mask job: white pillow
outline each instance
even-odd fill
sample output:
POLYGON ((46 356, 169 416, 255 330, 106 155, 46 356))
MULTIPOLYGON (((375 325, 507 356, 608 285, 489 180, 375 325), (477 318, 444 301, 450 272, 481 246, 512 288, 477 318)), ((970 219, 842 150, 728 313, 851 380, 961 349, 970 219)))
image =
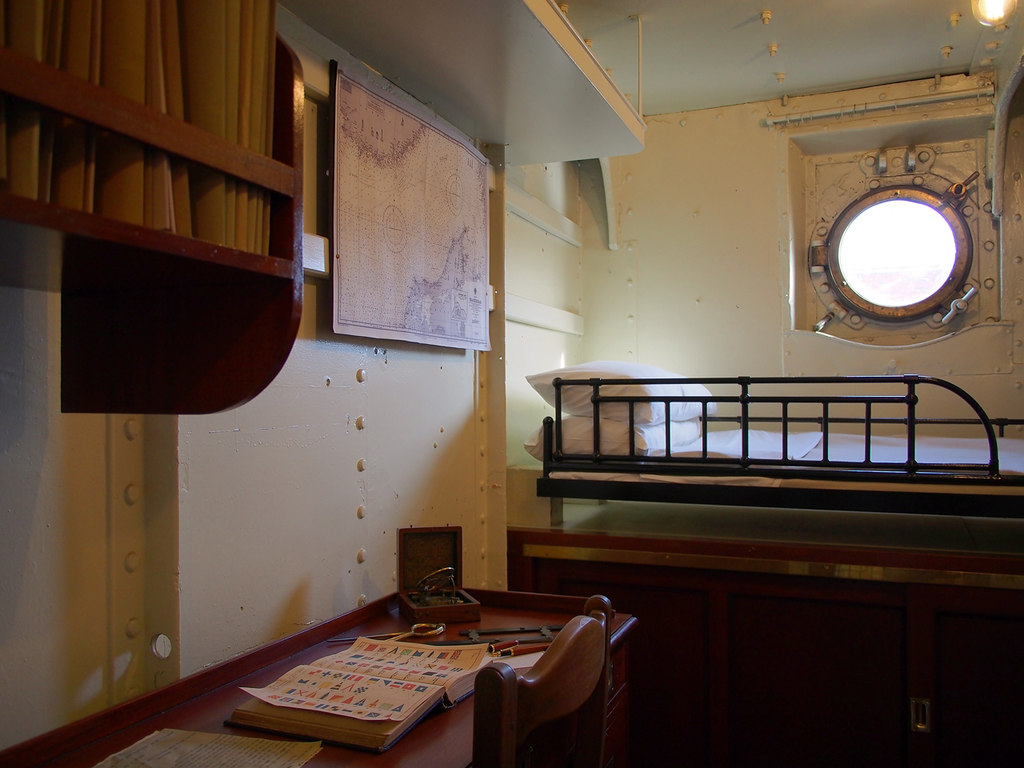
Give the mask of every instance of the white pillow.
MULTIPOLYGON (((548 404, 555 407, 554 379, 627 378, 686 378, 681 375, 654 366, 616 361, 595 361, 530 375, 525 378, 548 404)), ((711 396, 707 388, 699 384, 602 385, 599 392, 605 396, 711 396)), ((588 386, 576 385, 568 386, 562 385, 562 414, 593 417, 593 406, 591 399, 594 390, 588 386)), ((634 406, 634 424, 662 424, 665 419, 664 403, 639 403, 634 406)), ((670 417, 674 422, 698 418, 702 411, 700 402, 671 402, 670 417)), ((628 421, 629 407, 628 403, 601 403, 600 418, 628 421)), ((708 414, 715 413, 715 403, 708 403, 708 414)))
MULTIPOLYGON (((657 425, 635 425, 634 453, 630 454, 628 423, 619 421, 602 419, 600 423, 600 434, 601 452, 603 456, 665 456, 665 445, 666 427, 664 423, 657 425)), ((592 419, 584 417, 567 417, 562 419, 562 452, 569 454, 592 454, 594 449, 592 419)), ((700 434, 700 421, 690 420, 671 422, 669 426, 671 437, 671 448, 674 453, 697 439, 700 434)), ((529 454, 539 460, 543 460, 543 427, 523 444, 529 454)))

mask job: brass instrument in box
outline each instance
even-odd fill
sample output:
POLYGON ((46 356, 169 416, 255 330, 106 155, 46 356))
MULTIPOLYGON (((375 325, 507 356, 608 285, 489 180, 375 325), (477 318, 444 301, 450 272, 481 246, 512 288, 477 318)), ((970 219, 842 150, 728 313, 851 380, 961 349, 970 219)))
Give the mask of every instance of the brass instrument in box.
POLYGON ((399 610, 402 616, 411 623, 432 622, 467 622, 480 620, 480 603, 461 588, 462 544, 462 528, 457 526, 398 529, 399 610))

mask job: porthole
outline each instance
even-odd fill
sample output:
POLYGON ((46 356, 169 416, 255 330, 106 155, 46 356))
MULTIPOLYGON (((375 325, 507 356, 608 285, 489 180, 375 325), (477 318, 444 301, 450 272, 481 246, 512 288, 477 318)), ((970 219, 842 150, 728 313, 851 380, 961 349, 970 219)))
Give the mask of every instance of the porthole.
POLYGON ((914 320, 949 307, 951 301, 962 295, 971 268, 973 245, 969 228, 958 208, 959 199, 916 186, 897 186, 872 190, 849 205, 835 220, 827 237, 824 263, 826 278, 832 293, 847 310, 877 320, 894 322, 914 320))

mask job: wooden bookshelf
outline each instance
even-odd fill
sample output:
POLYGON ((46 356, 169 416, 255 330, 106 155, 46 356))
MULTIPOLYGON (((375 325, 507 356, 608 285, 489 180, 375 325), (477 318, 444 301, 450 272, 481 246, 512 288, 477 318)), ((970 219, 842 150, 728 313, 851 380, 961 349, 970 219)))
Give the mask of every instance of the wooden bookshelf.
POLYGON ((270 157, 14 51, 0 47, 0 93, 38 105, 44 113, 69 117, 248 183, 270 194, 269 246, 266 256, 0 191, 0 285, 61 292, 61 404, 64 412, 209 413, 244 403, 266 387, 284 364, 297 334, 302 302, 302 73, 297 58, 279 39, 276 46, 273 149, 270 157))

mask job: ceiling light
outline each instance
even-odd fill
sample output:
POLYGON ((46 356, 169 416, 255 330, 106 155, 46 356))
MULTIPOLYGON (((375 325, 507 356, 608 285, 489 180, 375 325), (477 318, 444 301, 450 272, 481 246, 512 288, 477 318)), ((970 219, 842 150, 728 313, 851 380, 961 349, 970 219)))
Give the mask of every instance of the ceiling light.
POLYGON ((1006 23, 1009 18, 1016 10, 1017 0, 972 0, 971 4, 973 14, 980 23, 987 26, 996 26, 1006 23))

